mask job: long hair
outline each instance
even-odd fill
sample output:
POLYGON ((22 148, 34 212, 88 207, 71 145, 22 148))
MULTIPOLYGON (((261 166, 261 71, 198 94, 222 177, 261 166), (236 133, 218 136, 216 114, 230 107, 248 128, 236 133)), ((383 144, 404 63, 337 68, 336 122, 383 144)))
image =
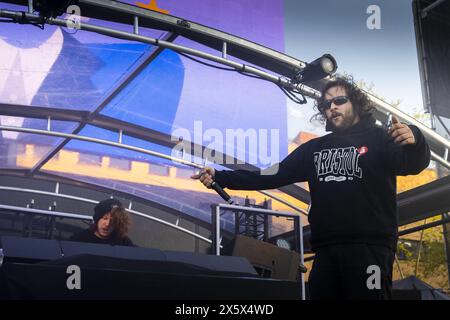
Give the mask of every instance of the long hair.
POLYGON ((325 87, 321 91, 321 97, 315 101, 314 109, 319 112, 311 117, 310 121, 318 120, 320 123, 324 124, 327 120, 325 110, 321 110, 320 107, 325 100, 325 94, 330 88, 337 87, 341 87, 345 89, 346 95, 349 99, 353 106, 353 109, 356 115, 358 115, 361 120, 370 116, 375 108, 373 103, 369 99, 367 95, 358 87, 351 76, 340 76, 327 83, 325 87))
POLYGON ((111 211, 111 220, 113 228, 113 235, 114 237, 119 239, 124 237, 127 236, 131 225, 131 218, 129 214, 121 207, 114 207, 111 211))

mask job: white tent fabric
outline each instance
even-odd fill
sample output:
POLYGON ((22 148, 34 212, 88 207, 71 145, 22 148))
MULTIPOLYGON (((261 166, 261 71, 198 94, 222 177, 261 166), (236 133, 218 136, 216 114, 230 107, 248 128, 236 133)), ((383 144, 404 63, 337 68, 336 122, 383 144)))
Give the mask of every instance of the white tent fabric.
POLYGON ((433 287, 414 276, 411 276, 404 279, 395 281, 393 283, 393 290, 415 290, 420 291, 421 296, 421 300, 450 300, 450 297, 443 292, 439 289, 433 288, 433 287))

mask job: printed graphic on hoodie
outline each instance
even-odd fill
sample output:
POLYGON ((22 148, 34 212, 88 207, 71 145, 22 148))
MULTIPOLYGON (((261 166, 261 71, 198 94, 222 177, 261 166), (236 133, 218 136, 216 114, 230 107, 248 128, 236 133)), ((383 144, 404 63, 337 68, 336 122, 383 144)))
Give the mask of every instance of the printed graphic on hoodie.
POLYGON ((326 182, 333 181, 340 182, 357 178, 361 179, 363 175, 362 169, 359 165, 359 158, 369 151, 365 145, 359 148, 353 147, 326 149, 324 149, 319 152, 314 152, 314 161, 319 182, 326 182))

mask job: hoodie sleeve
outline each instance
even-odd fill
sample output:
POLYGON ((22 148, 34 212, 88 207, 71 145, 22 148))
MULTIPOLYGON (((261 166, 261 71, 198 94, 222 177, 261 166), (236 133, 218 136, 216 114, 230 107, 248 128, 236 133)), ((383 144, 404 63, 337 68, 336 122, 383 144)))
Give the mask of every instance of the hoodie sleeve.
POLYGON ((309 157, 309 153, 308 142, 299 147, 290 154, 282 161, 264 170, 252 171, 243 170, 227 171, 217 171, 215 175, 215 181, 224 188, 239 190, 255 190, 274 189, 286 185, 307 180, 308 168, 306 159, 309 157))
POLYGON ((417 174, 424 170, 429 164, 431 156, 429 146, 420 130, 416 126, 408 125, 414 134, 415 142, 413 145, 407 145, 403 146, 396 144, 388 134, 385 134, 385 142, 387 154, 385 158, 385 165, 389 174, 404 176, 417 174))

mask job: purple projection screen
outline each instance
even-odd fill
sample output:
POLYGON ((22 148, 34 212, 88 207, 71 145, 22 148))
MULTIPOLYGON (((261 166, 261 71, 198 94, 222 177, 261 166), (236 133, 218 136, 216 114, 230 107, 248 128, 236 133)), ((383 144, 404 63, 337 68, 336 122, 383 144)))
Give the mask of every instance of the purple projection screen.
MULTIPOLYGON (((196 144, 211 146, 204 132, 219 132, 225 139, 215 142, 213 148, 234 157, 264 168, 284 157, 288 151, 286 97, 276 85, 233 72, 215 69, 186 58, 170 50, 164 50, 109 102, 100 110, 100 114, 167 134, 185 130, 196 144), (268 132, 267 141, 258 141, 257 150, 226 140, 227 130, 268 132), (270 163, 260 161, 260 154, 271 156, 270 163), (276 132, 274 137, 269 132, 276 132)), ((95 111, 131 70, 140 64, 145 57, 152 54, 157 48, 141 43, 122 40, 81 30, 77 31, 48 25, 42 30, 34 26, 9 23, 0 23, 0 102, 3 108, 16 105, 86 111, 95 111)), ((284 0, 190 0, 158 0, 140 2, 156 5, 161 11, 235 35, 284 53, 284 0)), ((143 193, 143 197, 152 198, 149 194, 165 197, 172 207, 190 214, 208 216, 209 201, 220 202, 219 198, 206 193, 201 197, 191 195, 196 186, 164 185, 169 178, 163 177, 155 185, 127 182, 128 176, 125 172, 121 184, 143 193)), ((31 168, 58 143, 50 139, 44 140, 38 135, 13 134, 0 131, 0 148, 6 156, 0 158, 0 168, 14 168, 16 159, 16 168, 31 168), (36 145, 44 152, 36 153, 26 145, 36 145), (10 147, 19 143, 21 148, 10 147)), ((97 184, 107 185, 108 180, 100 176, 83 175, 81 171, 71 172, 69 165, 65 171, 56 165, 72 151, 91 159, 93 166, 101 166, 103 156, 131 161, 144 159, 132 152, 101 147, 96 144, 71 140, 57 156, 53 168, 43 168, 54 173, 97 184)), ((36 128, 42 128, 42 120, 0 116, 0 124, 36 128)), ((132 32, 132 26, 81 17, 83 22, 132 32)), ((179 36, 174 43, 221 56, 219 52, 179 36)), ((103 130, 92 126, 82 130, 79 134, 102 138, 103 130)), ((141 28, 140 35, 161 39, 166 32, 141 28)), ((1 9, 26 11, 26 7, 0 2, 1 9)), ((77 125, 73 123, 61 126, 69 134, 77 125)), ((135 140, 132 145, 146 147, 149 143, 135 140)), ((155 151, 170 153, 166 148, 153 146, 155 151)), ((122 1, 135 5, 140 1, 122 1)), ((155 161, 170 166, 174 164, 155 161)))
MULTIPOLYGON (((200 120, 202 130, 216 129, 225 134, 226 129, 278 130, 278 137, 277 158, 287 155, 287 133, 286 98, 276 86, 254 79, 247 78, 234 72, 228 72, 206 67, 166 50, 143 73, 101 112, 106 115, 171 134, 176 128, 184 128, 193 133, 195 125, 200 120)), ((74 32, 65 28, 46 26, 44 31, 29 25, 3 23, 0 29, 0 102, 6 103, 91 111, 97 107, 131 67, 147 52, 155 49, 143 44, 117 39, 83 31, 74 32)), ((160 0, 156 1, 141 1, 145 4, 151 3, 162 11, 236 35, 279 51, 284 51, 284 2, 280 0, 250 0, 246 1, 230 0, 201 1, 160 0)), ((176 43, 220 55, 220 53, 188 40, 178 37, 176 43)), ((143 30, 141 34, 156 38, 162 37, 162 30, 143 30)), ((102 25, 130 31, 128 26, 101 21, 102 25)), ((25 8, 0 2, 0 6, 5 9, 23 10, 25 8)), ((98 22, 93 19, 83 18, 82 22, 98 22)), ((123 1, 135 5, 140 1, 123 1)), ((271 140, 266 145, 269 153, 271 140)), ((197 141, 207 145, 209 141, 197 141)), ((218 144, 221 149, 226 147, 218 144)))

